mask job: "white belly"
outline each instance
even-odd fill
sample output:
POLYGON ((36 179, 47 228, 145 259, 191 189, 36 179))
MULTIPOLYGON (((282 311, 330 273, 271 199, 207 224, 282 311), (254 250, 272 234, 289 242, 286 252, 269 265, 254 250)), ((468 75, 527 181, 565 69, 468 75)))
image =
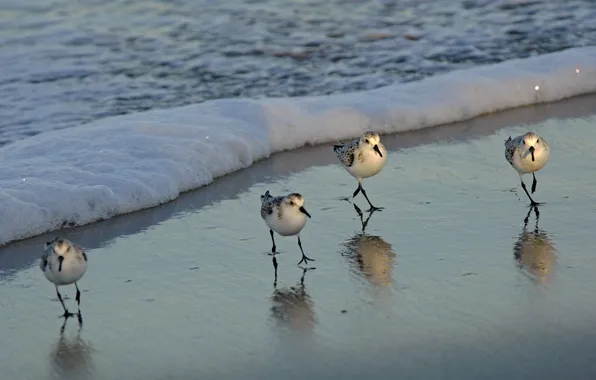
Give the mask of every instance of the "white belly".
POLYGON ((61 271, 59 271, 59 263, 57 259, 56 260, 54 255, 50 260, 49 267, 44 272, 45 277, 50 281, 57 285, 66 285, 71 284, 80 280, 86 271, 87 267, 87 264, 85 260, 79 260, 75 258, 64 260, 61 271))
POLYGON ((363 161, 360 160, 357 155, 354 159, 354 162, 352 166, 346 168, 349 173, 357 179, 362 179, 366 178, 371 177, 377 174, 383 169, 387 162, 387 152, 385 148, 379 143, 379 146, 383 156, 379 156, 376 152, 372 151, 365 156, 363 161))
POLYGON ((280 235, 285 236, 289 236, 296 235, 302 230, 305 225, 306 221, 306 215, 302 214, 303 213, 288 215, 289 214, 283 215, 281 219, 278 218, 276 213, 273 213, 265 219, 266 223, 269 227, 271 229, 280 235))
POLYGON ((539 155, 535 155, 535 159, 533 162, 530 153, 525 158, 521 155, 516 155, 514 158, 514 165, 516 170, 521 174, 533 173, 538 171, 544 167, 548 161, 550 155, 550 151, 544 151, 539 155))

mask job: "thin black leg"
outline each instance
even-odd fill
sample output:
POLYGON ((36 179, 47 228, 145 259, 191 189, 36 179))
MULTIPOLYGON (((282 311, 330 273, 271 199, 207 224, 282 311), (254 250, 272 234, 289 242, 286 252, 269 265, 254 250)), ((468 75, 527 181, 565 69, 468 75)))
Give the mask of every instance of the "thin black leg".
POLYGON ((75 281, 75 286, 77 291, 76 295, 76 299, 78 307, 78 309, 77 318, 80 325, 82 325, 83 322, 82 315, 80 308, 80 291, 76 282, 75 281))
POLYGON ((359 181, 358 188, 354 191, 352 199, 353 198, 354 198, 358 195, 362 188, 360 183, 359 181))
POLYGON ((308 261, 315 261, 315 260, 308 257, 304 254, 303 248, 301 243, 300 236, 298 236, 298 244, 302 253, 302 257, 301 261, 297 264, 299 265, 303 262, 305 262, 305 264, 308 264, 308 261))
POLYGON ((77 291, 76 294, 76 300, 79 307, 80 307, 80 291, 76 282, 75 281, 75 286, 77 291))
POLYGON ((57 286, 55 286, 56 288, 56 293, 61 304, 64 310, 64 314, 61 316, 59 317, 64 318, 68 318, 72 316, 74 316, 74 314, 70 313, 67 309, 65 305, 61 295, 59 291, 57 286))
POLYGON ((370 208, 368 211, 374 211, 381 210, 384 208, 380 207, 375 207, 370 201, 363 187, 360 186, 363 194, 369 204, 370 208))
POLYGON ((522 181, 524 180, 521 180, 521 184, 523 189, 527 195, 531 202, 531 206, 537 206, 541 204, 534 201, 528 192, 525 183, 522 181))
POLYGON ((274 239, 274 234, 273 230, 270 229, 270 233, 272 241, 272 252, 275 253, 276 251, 276 247, 274 239))
POLYGON ((533 181, 531 191, 532 195, 536 190, 537 184, 536 176, 535 178, 535 173, 532 173, 533 177, 533 181))

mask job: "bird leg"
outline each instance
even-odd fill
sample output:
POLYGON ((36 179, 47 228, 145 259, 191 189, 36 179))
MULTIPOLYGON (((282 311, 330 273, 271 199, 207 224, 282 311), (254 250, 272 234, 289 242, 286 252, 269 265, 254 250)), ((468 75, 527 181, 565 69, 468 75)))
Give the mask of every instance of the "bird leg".
POLYGON ((523 182, 523 178, 522 180, 520 176, 521 184, 523 189, 527 195, 531 202, 531 206, 535 207, 536 206, 540 205, 543 203, 538 203, 534 201, 527 190, 525 183, 523 182))
POLYGON ((299 234, 298 237, 298 244, 302 253, 302 257, 301 261, 297 264, 299 265, 303 262, 305 262, 305 264, 308 264, 308 261, 315 261, 315 260, 308 257, 304 254, 303 248, 301 242, 299 234))
POLYGON ((353 194, 353 197, 351 198, 355 198, 359 193, 362 189, 361 183, 359 181, 358 186, 358 187, 353 194))
POLYGON ((533 179, 532 187, 531 189, 532 195, 535 191, 537 186, 537 181, 535 175, 535 173, 532 173, 533 179))
POLYGON ((76 299, 78 307, 78 309, 77 318, 80 325, 82 325, 83 322, 82 315, 80 308, 80 295, 81 293, 76 282, 75 281, 75 286, 77 291, 76 295, 76 299))
POLYGON ((56 288, 56 293, 61 304, 64 310, 64 314, 58 317, 63 318, 68 318, 72 316, 74 316, 74 314, 70 313, 67 309, 65 305, 62 297, 59 291, 57 286, 55 286, 56 288))
POLYGON ((77 291, 76 296, 76 298, 75 298, 77 302, 78 306, 80 306, 80 291, 76 282, 75 281, 75 286, 77 291))
POLYGON ((272 229, 270 229, 270 233, 272 241, 272 252, 275 253, 276 251, 276 247, 274 239, 274 233, 272 229))
POLYGON ((367 195, 363 187, 359 183, 359 187, 364 196, 369 204, 370 208, 368 211, 371 212, 384 209, 382 208, 384 207, 376 207, 373 205, 372 204, 367 195))

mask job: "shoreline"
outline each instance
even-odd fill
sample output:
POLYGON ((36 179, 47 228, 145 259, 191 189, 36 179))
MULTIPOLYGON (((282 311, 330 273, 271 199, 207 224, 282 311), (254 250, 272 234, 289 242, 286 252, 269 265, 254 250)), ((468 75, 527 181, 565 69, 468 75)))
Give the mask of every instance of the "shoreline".
MULTIPOLYGON (((182 193, 179 197, 172 201, 153 207, 115 216, 109 219, 71 228, 57 230, 10 242, 0 247, 0 271, 8 273, 29 267, 37 260, 44 242, 57 235, 67 236, 87 249, 94 249, 104 246, 114 239, 135 234, 159 223, 186 213, 210 206, 221 201, 234 198, 257 183, 286 177, 314 166, 336 165, 336 158, 330 148, 330 144, 314 145, 274 154, 267 159, 261 160, 248 167, 217 178, 208 185, 182 193)), ((527 106, 476 117, 466 121, 440 125, 419 130, 383 135, 382 139, 388 150, 395 151, 442 141, 446 143, 471 140, 486 136, 508 126, 537 123, 549 119, 562 119, 587 116, 595 113, 596 93, 569 98, 556 102, 527 106)))

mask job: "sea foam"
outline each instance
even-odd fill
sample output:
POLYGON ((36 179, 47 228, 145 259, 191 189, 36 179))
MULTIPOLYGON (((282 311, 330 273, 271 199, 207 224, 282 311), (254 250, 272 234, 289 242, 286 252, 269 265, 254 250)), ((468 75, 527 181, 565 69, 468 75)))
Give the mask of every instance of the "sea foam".
POLYGON ((483 114, 515 107, 558 100, 577 95, 596 92, 596 47, 573 48, 561 52, 447 73, 416 82, 394 85, 370 91, 325 96, 253 100, 247 99, 221 99, 173 109, 151 111, 109 118, 72 128, 44 133, 0 147, 0 244, 69 226, 81 225, 161 204, 177 198, 180 193, 209 184, 215 178, 246 167, 274 153, 310 144, 323 144, 356 137, 368 129, 384 133, 408 131, 468 119, 483 114))

